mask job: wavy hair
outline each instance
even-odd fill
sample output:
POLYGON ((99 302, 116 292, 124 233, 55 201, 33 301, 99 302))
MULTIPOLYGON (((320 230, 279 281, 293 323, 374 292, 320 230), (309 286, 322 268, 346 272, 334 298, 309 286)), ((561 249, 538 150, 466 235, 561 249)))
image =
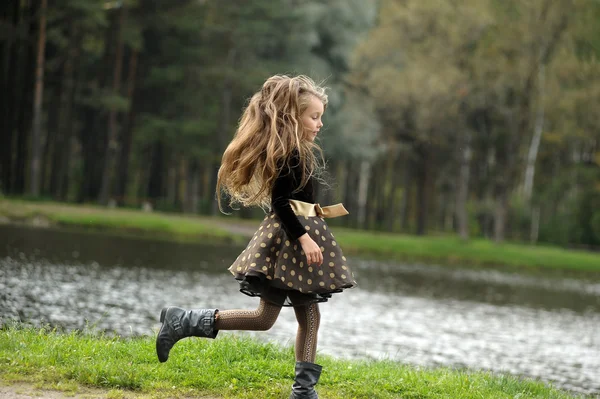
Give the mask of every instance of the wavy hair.
POLYGON ((298 155, 302 166, 302 177, 299 189, 303 187, 322 165, 315 153, 319 153, 321 161, 323 158, 321 149, 316 143, 306 139, 300 116, 307 108, 313 96, 321 100, 326 108, 328 100, 325 88, 318 85, 311 79, 303 75, 292 77, 284 75, 275 75, 266 80, 261 89, 252 96, 240 119, 238 127, 232 140, 224 152, 218 174, 217 185, 217 198, 221 210, 221 193, 228 195, 231 208, 238 204, 245 206, 259 206, 267 210, 269 206, 272 188, 276 178, 285 167, 290 168, 292 160, 298 155))

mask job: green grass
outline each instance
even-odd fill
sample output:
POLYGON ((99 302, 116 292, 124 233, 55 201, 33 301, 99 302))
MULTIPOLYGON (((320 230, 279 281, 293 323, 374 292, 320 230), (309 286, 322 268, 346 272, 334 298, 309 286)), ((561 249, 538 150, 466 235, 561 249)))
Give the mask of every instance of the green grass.
POLYGON ((511 268, 526 268, 530 270, 542 269, 546 270, 594 273, 600 272, 600 253, 564 249, 559 247, 510 243, 497 244, 490 240, 474 239, 464 242, 458 236, 441 236, 423 237, 393 234, 375 233, 368 233, 343 229, 336 229, 336 236, 345 252, 362 256, 407 261, 421 261, 433 263, 484 266, 499 266, 511 268))
MULTIPOLYGON (((548 271, 567 273, 600 274, 600 253, 572 250, 556 247, 510 243, 497 244, 489 240, 475 239, 463 242, 456 236, 428 236, 422 237, 397 234, 389 234, 338 228, 334 228, 338 240, 346 253, 362 257, 382 259, 404 262, 412 261, 450 265, 469 266, 499 267, 529 271, 548 271)), ((255 220, 243 220, 232 217, 206 217, 156 212, 149 213, 133 210, 109 209, 101 207, 4 199, 0 198, 0 217, 12 221, 41 219, 57 225, 107 230, 111 233, 145 235, 161 238, 188 241, 195 241, 199 239, 226 242, 246 243, 241 232, 251 232, 260 222, 255 220)))
MULTIPOLYGON (((37 386, 74 391, 77 387, 100 388, 110 393, 110 397, 121 397, 122 393, 154 397, 193 397, 212 396, 227 398, 253 399, 288 398, 293 377, 293 349, 258 342, 245 337, 225 336, 212 340, 192 338, 180 341, 173 349, 168 363, 160 364, 156 358, 153 337, 143 337, 128 339, 79 332, 63 333, 44 328, 34 328, 21 325, 9 325, 0 330, 0 382, 5 384, 27 382, 37 386)), ((317 360, 325 368, 317 388, 321 398, 334 399, 349 398, 364 399, 402 398, 407 399, 454 398, 574 398, 571 394, 554 389, 540 382, 487 373, 445 369, 422 369, 387 361, 349 361, 319 355, 317 360)))

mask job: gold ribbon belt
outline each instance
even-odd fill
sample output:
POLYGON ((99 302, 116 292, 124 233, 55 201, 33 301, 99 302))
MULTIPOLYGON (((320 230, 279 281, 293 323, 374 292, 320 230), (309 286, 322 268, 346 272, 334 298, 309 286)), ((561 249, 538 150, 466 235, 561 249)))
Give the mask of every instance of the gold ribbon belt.
POLYGON ((318 204, 309 203, 301 201, 295 200, 289 200, 292 209, 296 215, 311 217, 317 216, 323 218, 334 218, 350 214, 345 208, 342 203, 339 203, 334 205, 322 207, 318 204))

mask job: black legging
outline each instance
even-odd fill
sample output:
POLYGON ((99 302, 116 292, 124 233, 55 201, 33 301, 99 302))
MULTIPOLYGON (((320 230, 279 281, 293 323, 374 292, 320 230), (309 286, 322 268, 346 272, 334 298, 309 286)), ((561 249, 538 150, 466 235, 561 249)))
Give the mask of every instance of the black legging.
MULTIPOLYGON (((254 310, 222 310, 217 313, 215 324, 215 330, 221 330, 265 331, 271 328, 277 319, 282 307, 281 305, 274 304, 261 298, 258 308, 254 310)), ((317 339, 318 331, 320 323, 320 311, 317 303, 311 303, 306 305, 294 306, 294 310, 298 323, 298 328, 295 347, 295 356, 297 361, 314 363, 316 355, 317 339)))

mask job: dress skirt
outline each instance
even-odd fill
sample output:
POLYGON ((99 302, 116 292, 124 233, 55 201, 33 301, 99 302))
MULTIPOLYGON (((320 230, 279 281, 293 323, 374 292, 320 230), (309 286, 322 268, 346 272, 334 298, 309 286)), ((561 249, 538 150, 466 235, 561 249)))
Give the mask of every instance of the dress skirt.
POLYGON ((249 243, 230 267, 229 270, 240 284, 240 291, 250 296, 260 296, 273 303, 285 306, 296 306, 310 303, 327 301, 331 295, 356 286, 353 273, 347 263, 344 255, 333 234, 321 216, 298 216, 298 219, 312 239, 319 245, 323 256, 323 262, 320 266, 306 264, 306 257, 299 242, 291 240, 286 233, 278 216, 271 211, 265 218, 249 243))

